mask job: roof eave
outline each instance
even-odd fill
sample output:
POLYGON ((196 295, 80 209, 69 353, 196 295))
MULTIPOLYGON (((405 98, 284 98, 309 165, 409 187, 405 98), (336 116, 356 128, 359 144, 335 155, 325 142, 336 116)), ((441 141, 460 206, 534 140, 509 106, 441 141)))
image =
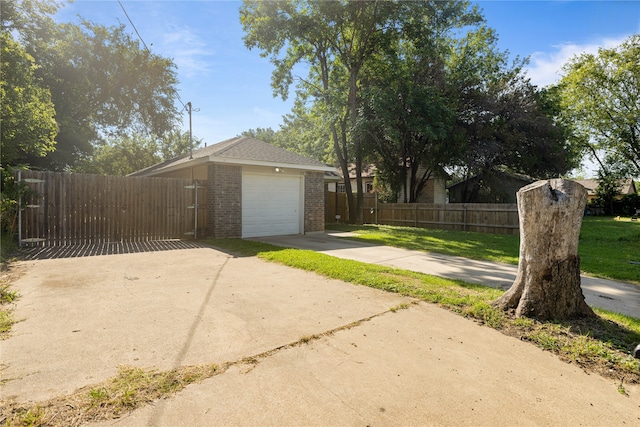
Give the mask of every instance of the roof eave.
POLYGON ((182 163, 171 165, 161 168, 146 172, 142 171, 136 176, 153 176, 160 175, 165 173, 188 168, 196 166, 207 163, 209 160, 209 158, 205 156, 206 157, 201 157, 192 159, 182 163))
POLYGON ((213 163, 219 163, 232 164, 244 166, 244 165, 251 166, 276 167, 280 167, 284 169, 290 169, 312 171, 318 171, 325 172, 334 170, 334 168, 329 166, 313 165, 294 164, 283 162, 263 161, 231 158, 211 156, 207 159, 213 163))

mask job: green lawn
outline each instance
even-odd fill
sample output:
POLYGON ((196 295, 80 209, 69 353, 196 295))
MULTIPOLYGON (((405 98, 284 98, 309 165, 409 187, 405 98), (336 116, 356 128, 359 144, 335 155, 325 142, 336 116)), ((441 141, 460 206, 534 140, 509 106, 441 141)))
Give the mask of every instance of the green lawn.
POLYGON ((579 253, 581 257, 581 268, 584 272, 595 276, 631 282, 640 284, 640 222, 627 221, 617 221, 610 217, 592 217, 584 219, 581 231, 579 246, 579 253))
MULTIPOLYGON (((327 228, 345 231, 352 231, 358 235, 353 239, 404 248, 514 264, 518 264, 519 244, 519 235, 497 235, 493 234, 379 225, 352 226, 348 225, 331 225, 327 228)), ((616 220, 610 217, 585 217, 580 234, 579 251, 581 258, 581 271, 594 276, 640 284, 640 265, 634 262, 640 262, 640 222, 616 220)))

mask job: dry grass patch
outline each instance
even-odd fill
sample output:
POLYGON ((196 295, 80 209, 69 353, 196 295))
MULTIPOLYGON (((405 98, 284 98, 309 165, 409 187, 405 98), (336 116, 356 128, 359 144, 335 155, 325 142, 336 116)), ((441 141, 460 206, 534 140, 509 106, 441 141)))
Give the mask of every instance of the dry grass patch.
POLYGON ((50 426, 57 427, 75 426, 94 421, 116 419, 133 410, 156 400, 168 398, 185 388, 189 384, 199 382, 215 375, 220 371, 215 364, 180 367, 169 371, 145 370, 137 367, 121 366, 117 376, 101 384, 85 387, 70 395, 35 404, 13 404, 4 405, 0 413, 0 422, 7 426, 50 426))
POLYGON ((10 336, 12 327, 16 322, 16 321, 13 315, 13 310, 16 302, 20 296, 18 292, 12 289, 10 283, 16 278, 17 273, 7 265, 3 264, 0 268, 2 272, 0 276, 0 341, 6 339, 10 336))

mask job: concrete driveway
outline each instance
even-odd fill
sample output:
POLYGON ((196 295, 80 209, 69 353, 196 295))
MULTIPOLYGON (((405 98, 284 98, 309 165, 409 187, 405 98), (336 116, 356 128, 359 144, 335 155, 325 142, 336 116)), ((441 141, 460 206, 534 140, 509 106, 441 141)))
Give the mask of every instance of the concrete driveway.
POLYGON ((640 422, 640 389, 624 384, 629 396, 619 394, 616 382, 585 373, 532 346, 433 306, 365 287, 348 284, 252 258, 237 258, 211 248, 200 247, 142 253, 22 261, 15 266, 23 273, 13 285, 22 294, 14 314, 19 320, 10 339, 0 342, 2 352, 0 392, 2 402, 39 402, 68 394, 81 387, 99 383, 115 375, 120 364, 163 370, 185 365, 239 361, 270 352, 250 362, 240 362, 221 374, 189 387, 177 395, 140 409, 120 419, 104 422, 98 425, 149 426, 261 425, 634 425, 640 422), (323 335, 307 344, 291 347, 285 346, 311 335, 323 335), (407 310, 389 311, 403 302, 410 305, 407 310))
MULTIPOLYGON (((352 233, 326 231, 328 232, 301 236, 277 236, 258 238, 258 240, 280 246, 312 250, 337 257, 378 264, 474 283, 500 288, 506 290, 514 283, 518 266, 512 265, 405 249, 366 243, 348 239, 352 233)), ((630 316, 640 318, 640 286, 631 284, 582 275, 581 279, 583 292, 586 302, 591 306, 605 309, 630 316)))

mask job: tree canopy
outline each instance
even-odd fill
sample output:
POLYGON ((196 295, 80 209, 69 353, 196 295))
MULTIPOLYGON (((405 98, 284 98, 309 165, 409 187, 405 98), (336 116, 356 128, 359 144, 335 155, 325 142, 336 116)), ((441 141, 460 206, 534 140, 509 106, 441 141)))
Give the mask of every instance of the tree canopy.
MULTIPOLYGON (((361 84, 361 73, 366 64, 383 48, 388 36, 396 31, 394 15, 398 3, 380 1, 362 2, 324 2, 291 0, 266 2, 245 0, 241 10, 241 20, 245 33, 245 45, 249 48, 259 48, 263 57, 268 57, 274 66, 272 81, 274 94, 286 98, 289 93, 289 88, 294 81, 294 67, 302 63, 307 66, 308 73, 307 77, 299 77, 297 83, 297 95, 319 105, 313 112, 322 118, 329 130, 336 158, 346 177, 350 163, 355 164, 358 188, 361 186, 361 174, 363 155, 361 140, 351 129, 357 117, 361 84)), ((347 180, 346 187, 352 223, 361 215, 362 192, 357 192, 357 202, 353 203, 351 184, 347 180)))
POLYGON ((50 92, 35 75, 36 67, 34 59, 15 41, 9 32, 2 32, 0 36, 1 40, 0 93, 1 101, 0 108, 2 123, 0 130, 0 135, 2 158, 2 164, 14 164, 26 156, 41 158, 54 150, 56 145, 55 139, 58 129, 55 117, 55 111, 50 92))
POLYGON ((576 135, 583 147, 594 155, 603 170, 608 170, 607 162, 627 167, 632 175, 640 177, 640 35, 634 34, 617 47, 599 49, 598 54, 582 54, 571 59, 564 67, 565 74, 558 87, 561 97, 564 120, 572 125, 576 135), (599 153, 604 153, 604 159, 600 158, 599 153))
MULTIPOLYGON (((190 152, 190 142, 189 133, 173 130, 160 139, 141 133, 134 133, 130 135, 121 135, 107 138, 95 146, 91 156, 78 162, 75 167, 75 171, 83 173, 93 173, 107 175, 126 175, 163 161, 190 152)), ((198 147, 203 141, 193 137, 193 147, 198 147)))
MULTIPOLYGON (((539 179, 556 177, 567 172, 576 166, 579 152, 570 141, 568 129, 555 119, 557 107, 557 101, 552 94, 544 90, 538 90, 522 74, 505 74, 501 79, 489 84, 486 91, 475 99, 463 120, 458 123, 466 143, 466 147, 460 166, 461 175, 466 178, 473 176, 481 178, 475 183, 488 182, 497 173, 506 171, 530 176, 539 179)), ((470 195, 474 194, 476 189, 468 188, 463 193, 470 195)))
MULTIPOLYGON (((48 95, 55 111, 57 134, 53 133, 54 144, 47 145, 46 154, 41 150, 26 150, 15 144, 6 153, 14 153, 12 157, 5 157, 4 144, 2 163, 25 163, 37 168, 60 170, 72 168, 93 155, 94 149, 109 140, 143 134, 155 139, 161 139, 176 127, 179 116, 174 104, 176 79, 175 66, 172 61, 154 54, 144 48, 126 32, 124 25, 116 27, 106 27, 85 21, 78 25, 69 23, 56 24, 50 16, 57 10, 56 2, 45 0, 20 0, 3 6, 2 23, 3 41, 13 34, 17 35, 16 42, 32 61, 29 91, 33 94, 41 88, 41 98, 48 95)), ((5 121, 3 109, 3 132, 17 133, 18 122, 5 121)), ((38 140, 33 134, 20 142, 28 146, 37 146, 38 140)), ((16 109, 17 101, 7 97, 11 108, 16 109)), ((3 73, 3 87, 13 83, 6 81, 3 73)))
MULTIPOLYGON (((467 1, 377 1, 365 2, 347 1, 323 2, 296 0, 265 2, 246 0, 240 10, 247 48, 256 48, 273 63, 272 87, 275 94, 286 98, 292 85, 296 86, 296 107, 274 139, 279 140, 285 128, 289 134, 279 145, 286 145, 287 138, 303 141, 304 151, 318 158, 327 152, 320 148, 323 138, 333 149, 333 157, 345 176, 353 168, 359 180, 363 161, 375 163, 381 178, 397 192, 404 187, 404 201, 416 202, 428 178, 446 168, 457 168, 467 175, 478 175, 501 167, 539 177, 558 176, 572 167, 576 153, 567 142, 568 129, 555 119, 557 107, 556 98, 530 84, 522 72, 523 60, 507 64, 508 53, 497 50, 497 36, 487 25, 478 8, 467 1)), ((361 190, 354 204, 350 180, 345 181, 352 223, 361 211, 361 190)))
POLYGON ((418 4, 406 3, 399 16, 403 31, 393 40, 379 60, 369 63, 358 130, 364 131, 371 160, 376 164, 379 175, 396 195, 402 190, 403 202, 417 202, 428 180, 434 173, 441 174, 444 167, 453 165, 461 154, 463 147, 455 132, 458 98, 469 86, 463 86, 457 77, 470 75, 469 71, 459 74, 458 66, 472 67, 479 55, 460 60, 460 51, 471 40, 490 57, 501 55, 492 45, 482 17, 476 8, 470 8, 467 2, 433 3, 418 4))

